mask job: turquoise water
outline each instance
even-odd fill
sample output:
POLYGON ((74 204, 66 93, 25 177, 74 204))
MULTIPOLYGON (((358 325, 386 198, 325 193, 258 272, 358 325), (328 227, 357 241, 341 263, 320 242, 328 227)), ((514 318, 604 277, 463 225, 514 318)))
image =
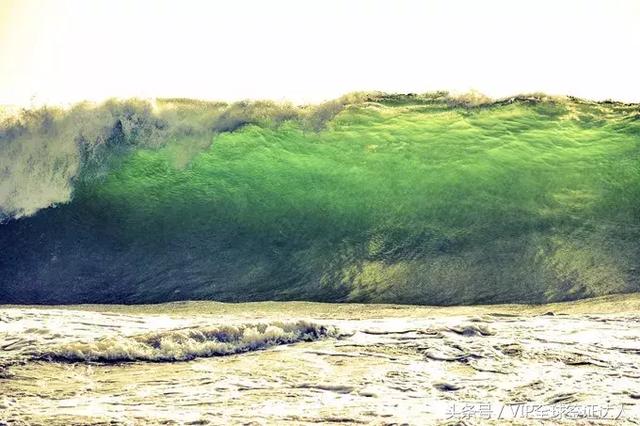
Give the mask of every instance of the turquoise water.
POLYGON ((264 103, 226 105, 174 100, 154 106, 137 102, 43 114, 4 125, 2 156, 15 183, 12 195, 0 199, 5 221, 0 227, 1 302, 157 302, 182 299, 247 300, 302 300, 450 304, 557 301, 639 290, 640 282, 640 117, 638 106, 543 97, 520 97, 507 102, 479 104, 436 94, 423 96, 359 95, 311 108, 264 103))

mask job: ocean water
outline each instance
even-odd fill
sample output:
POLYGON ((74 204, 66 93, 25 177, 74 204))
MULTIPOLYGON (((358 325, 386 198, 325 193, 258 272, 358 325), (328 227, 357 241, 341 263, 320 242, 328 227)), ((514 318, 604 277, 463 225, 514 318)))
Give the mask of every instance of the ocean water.
POLYGON ((35 304, 116 303, 136 304, 191 300, 238 302, 277 300, 444 305, 500 303, 545 303, 640 291, 640 106, 537 95, 476 104, 437 93, 415 96, 368 94, 307 107, 256 101, 231 104, 183 100, 110 102, 97 106, 82 104, 67 110, 45 109, 24 111, 0 124, 0 303, 35 304))
POLYGON ((563 408, 564 414, 547 421, 551 424, 635 424, 640 421, 640 316, 621 299, 609 303, 605 311, 575 304, 534 307, 431 308, 406 306, 291 303, 229 304, 194 302, 149 306, 1 307, 0 314, 0 424, 22 425, 117 424, 215 424, 343 424, 477 424, 530 424, 545 417, 531 406, 563 408))
POLYGON ((538 94, 493 101, 435 93, 419 95, 356 94, 310 107, 252 100, 230 104, 192 100, 120 101, 11 112, 0 119, 0 305, 0 320, 0 425, 155 424, 466 424, 517 423, 584 424, 639 423, 640 383, 640 107, 636 104, 591 101, 538 94), (563 302, 568 304, 479 306, 486 304, 563 302))

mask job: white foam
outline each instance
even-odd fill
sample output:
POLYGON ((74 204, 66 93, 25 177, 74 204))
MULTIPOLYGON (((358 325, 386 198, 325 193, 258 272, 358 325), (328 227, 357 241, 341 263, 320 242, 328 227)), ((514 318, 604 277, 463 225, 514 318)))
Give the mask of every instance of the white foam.
POLYGON ((84 361, 101 362, 145 361, 164 362, 189 360, 199 357, 208 357, 235 354, 262 349, 267 347, 305 341, 312 341, 337 335, 336 329, 330 326, 325 326, 303 321, 286 323, 280 322, 186 328, 132 336, 112 336, 90 342, 68 342, 34 355, 39 358, 57 361, 80 362, 84 361))

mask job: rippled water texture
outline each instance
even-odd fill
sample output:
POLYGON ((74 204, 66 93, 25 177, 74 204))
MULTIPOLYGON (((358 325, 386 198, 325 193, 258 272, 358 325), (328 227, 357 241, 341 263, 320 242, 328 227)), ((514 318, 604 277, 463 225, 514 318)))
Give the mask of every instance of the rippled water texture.
POLYGON ((600 103, 539 95, 478 104, 439 93, 416 96, 365 94, 312 107, 295 107, 265 102, 243 102, 229 105, 194 101, 110 102, 97 107, 79 106, 67 111, 49 110, 28 111, 0 125, 0 304, 157 303, 185 300, 213 300, 231 302, 304 300, 308 301, 440 305, 555 302, 640 291, 640 106, 608 102, 600 103))
MULTIPOLYGON (((471 401, 499 404, 532 403, 548 404, 607 405, 621 409, 620 418, 627 423, 639 421, 640 375, 640 316, 629 311, 589 314, 572 303, 538 308, 499 307, 438 309, 380 305, 376 306, 290 303, 228 305, 202 302, 161 305, 149 308, 101 307, 70 309, 3 308, 0 313, 0 365, 4 366, 1 373, 0 420, 13 424, 249 424, 304 424, 327 423, 354 424, 436 424, 450 422, 452 404, 471 401)), ((469 424, 496 422, 470 418, 469 424)), ((612 419, 594 422, 608 424, 612 419)))

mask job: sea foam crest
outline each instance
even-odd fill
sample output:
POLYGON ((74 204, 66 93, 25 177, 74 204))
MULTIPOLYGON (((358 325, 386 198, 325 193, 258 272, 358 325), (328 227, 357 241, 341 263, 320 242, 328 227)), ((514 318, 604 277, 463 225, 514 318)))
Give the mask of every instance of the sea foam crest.
POLYGON ((334 327, 315 324, 306 321, 278 322, 178 329, 133 336, 122 336, 110 337, 90 342, 78 342, 66 343, 36 355, 40 359, 67 362, 122 362, 141 361, 160 362, 183 361, 201 357, 209 357, 235 354, 258 350, 273 346, 320 339, 337 335, 337 331, 334 327))

